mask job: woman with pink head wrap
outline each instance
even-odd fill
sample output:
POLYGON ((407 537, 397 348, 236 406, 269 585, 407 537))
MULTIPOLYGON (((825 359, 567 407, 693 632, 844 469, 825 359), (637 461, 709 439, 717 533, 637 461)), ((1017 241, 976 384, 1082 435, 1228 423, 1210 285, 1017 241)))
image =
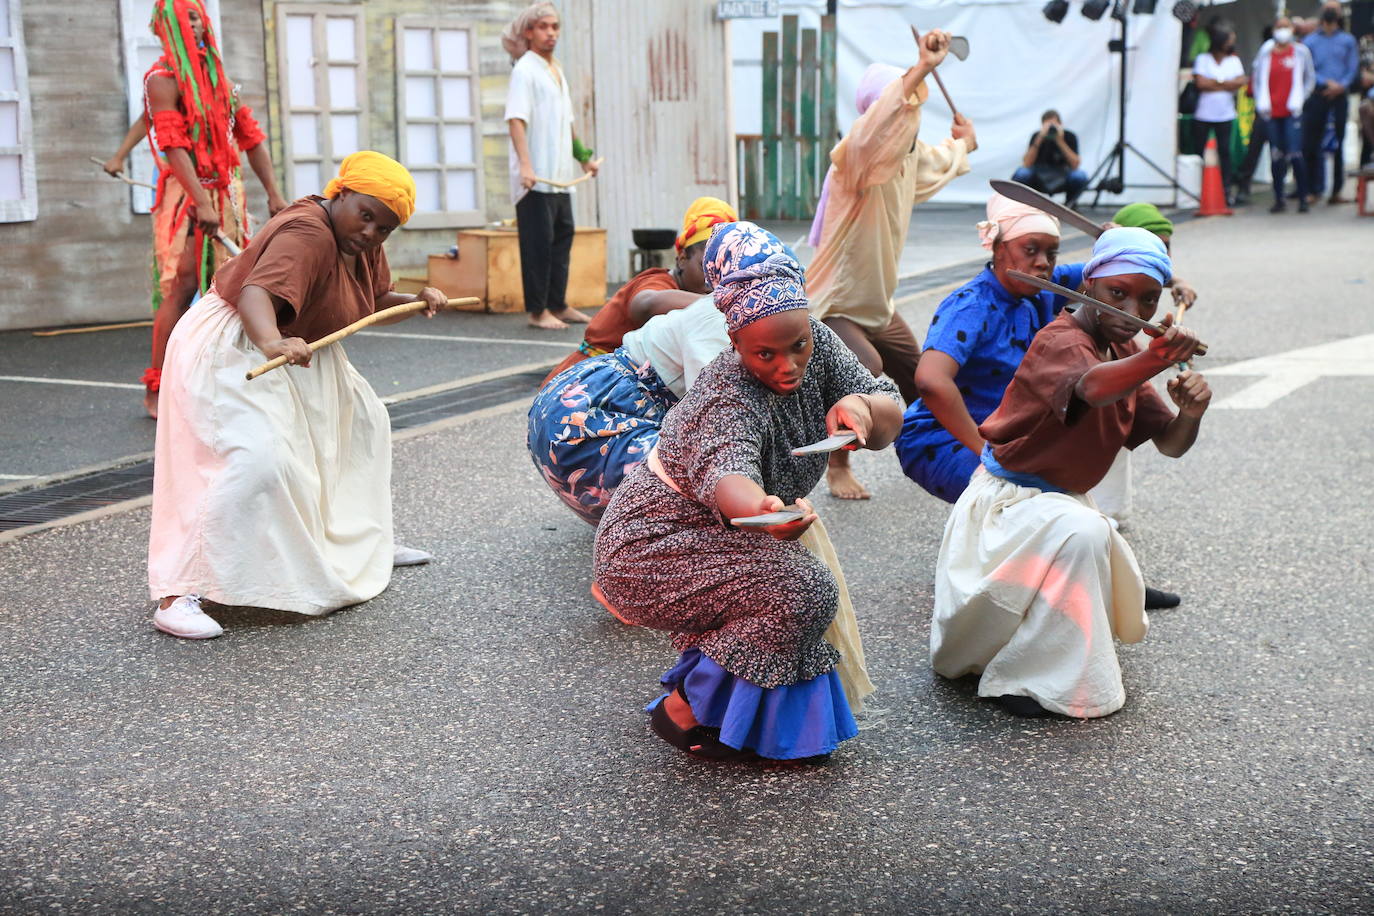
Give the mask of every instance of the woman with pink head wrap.
POLYGON ((981 246, 991 252, 991 260, 979 275, 944 299, 933 317, 915 376, 920 396, 908 407, 896 448, 905 473, 932 494, 950 503, 956 502, 977 466, 983 443, 977 427, 995 409, 1036 332, 1049 323, 1065 301, 1009 276, 1013 270, 1036 275, 1076 290, 1082 281, 1082 265, 1056 266, 1060 237, 1059 221, 1037 209, 994 193, 987 202, 986 219, 976 224, 981 246))
MULTIPOLYGON (((920 350, 914 335, 894 307, 898 265, 914 205, 933 196, 954 178, 968 171, 968 156, 977 146, 972 124, 958 115, 949 137, 936 147, 917 139, 923 105, 929 95, 924 80, 944 58, 948 48, 949 34, 934 30, 921 37, 919 63, 905 70, 885 64, 872 64, 861 77, 856 96, 859 114, 848 135, 830 152, 831 163, 809 241, 818 250, 807 272, 813 315, 835 331, 871 373, 891 376, 908 403, 916 397, 914 377, 920 350)), ((870 494, 850 473, 848 452, 833 453, 827 479, 832 496, 864 500, 870 494)))

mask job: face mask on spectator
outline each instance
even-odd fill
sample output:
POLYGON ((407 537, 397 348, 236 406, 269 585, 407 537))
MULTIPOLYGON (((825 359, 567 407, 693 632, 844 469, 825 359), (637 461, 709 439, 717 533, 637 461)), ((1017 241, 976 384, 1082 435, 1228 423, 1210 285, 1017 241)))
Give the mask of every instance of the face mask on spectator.
POLYGON ((1276 42, 1280 44, 1287 44, 1292 41, 1293 31, 1291 28, 1284 27, 1275 29, 1273 33, 1273 37, 1276 42))

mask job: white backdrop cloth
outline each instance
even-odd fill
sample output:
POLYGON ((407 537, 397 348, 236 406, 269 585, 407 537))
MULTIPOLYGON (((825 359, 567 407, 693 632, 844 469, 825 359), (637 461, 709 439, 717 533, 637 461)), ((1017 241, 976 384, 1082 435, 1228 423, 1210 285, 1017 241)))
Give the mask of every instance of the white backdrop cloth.
MULTIPOLYGON (((845 133, 857 114, 854 101, 858 80, 868 64, 879 62, 906 67, 918 60, 909 26, 944 29, 968 38, 972 49, 966 62, 950 58, 940 72, 958 109, 974 122, 980 147, 970 158, 971 171, 947 186, 935 201, 982 202, 989 196, 988 179, 1009 178, 1017 168, 1044 109, 1058 109, 1066 127, 1078 136, 1083 168, 1091 175, 1117 140, 1120 55, 1108 51, 1107 42, 1119 34, 1118 24, 1106 16, 1095 22, 1082 17, 1076 2, 1060 25, 1044 19, 1041 0, 842 0, 838 15, 838 114, 840 130, 845 133)), ((1126 139, 1171 175, 1174 169, 1181 26, 1161 2, 1157 14, 1130 16, 1126 139)), ((779 19, 735 20, 732 30, 736 132, 757 134, 760 123, 760 59, 762 32, 781 28, 779 19)), ((1161 204, 1174 203, 1173 189, 1130 188, 1130 184, 1165 184, 1165 180, 1129 152, 1126 161, 1127 194, 1119 199, 1104 194, 1103 201, 1146 200, 1161 204)), ((922 140, 934 144, 947 135, 951 117, 943 98, 933 84, 921 126, 922 140)), ((825 4, 783 4, 782 13, 800 12, 803 28, 815 26, 825 4)))

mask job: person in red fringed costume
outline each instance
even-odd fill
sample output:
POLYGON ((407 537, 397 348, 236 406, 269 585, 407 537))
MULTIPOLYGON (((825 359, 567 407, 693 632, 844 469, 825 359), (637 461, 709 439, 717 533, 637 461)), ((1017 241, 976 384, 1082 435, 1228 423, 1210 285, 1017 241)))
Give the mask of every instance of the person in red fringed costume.
POLYGON ((197 294, 208 290, 215 270, 230 254, 218 240, 220 234, 242 249, 250 233, 240 172, 240 151, 244 152, 267 193, 269 213, 274 215, 289 205, 278 190, 264 136, 249 107, 240 104, 237 89, 225 74, 221 53, 201 0, 155 0, 151 28, 162 43, 163 54, 144 76, 144 114, 130 129, 118 152, 105 165, 105 171, 118 176, 130 151, 145 134, 160 168, 153 211, 154 320, 151 367, 144 372, 145 408, 156 418, 162 363, 170 332, 197 294))

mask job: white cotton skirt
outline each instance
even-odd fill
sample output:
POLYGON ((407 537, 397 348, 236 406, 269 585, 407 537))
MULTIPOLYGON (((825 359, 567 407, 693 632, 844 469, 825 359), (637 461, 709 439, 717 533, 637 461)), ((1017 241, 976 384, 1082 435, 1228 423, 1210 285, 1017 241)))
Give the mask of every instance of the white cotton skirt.
POLYGON ((1113 641, 1140 642, 1148 631, 1143 582, 1130 546, 1086 495, 1043 492, 998 478, 980 467, 956 504, 946 525, 937 567, 930 649, 931 665, 938 674, 952 678, 980 672, 979 696, 1028 696, 1050 711, 1081 718, 1105 716, 1121 708, 1126 697, 1113 641))
POLYGON ((168 345, 160 389, 148 571, 151 598, 195 593, 220 604, 263 607, 316 616, 373 598, 388 586, 392 570, 393 538, 390 486, 391 444, 388 414, 383 404, 337 344, 315 353, 310 369, 287 366, 247 382, 244 373, 265 360, 247 336, 236 309, 212 292, 203 297, 177 324, 168 345))

